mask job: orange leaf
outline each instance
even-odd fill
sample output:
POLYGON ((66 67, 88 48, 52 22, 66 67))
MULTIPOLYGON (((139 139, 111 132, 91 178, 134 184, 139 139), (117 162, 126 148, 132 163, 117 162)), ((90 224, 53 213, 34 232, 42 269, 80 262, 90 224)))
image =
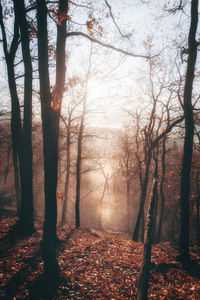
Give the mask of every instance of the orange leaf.
POLYGON ((59 110, 60 108, 60 104, 58 103, 54 103, 56 104, 53 104, 52 108, 55 110, 59 110))
POLYGON ((67 18, 66 14, 64 12, 62 15, 61 13, 58 17, 58 22, 57 22, 59 26, 61 26, 64 19, 65 21, 67 18))
POLYGON ((92 30, 88 27, 87 29, 89 33, 90 36, 94 36, 92 35, 94 34, 92 30))

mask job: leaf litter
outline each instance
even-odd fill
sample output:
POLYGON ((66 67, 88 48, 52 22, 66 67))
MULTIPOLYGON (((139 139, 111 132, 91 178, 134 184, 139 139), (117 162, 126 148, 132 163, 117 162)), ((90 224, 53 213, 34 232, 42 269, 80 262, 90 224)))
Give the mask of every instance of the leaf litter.
MULTIPOLYGON (((60 240, 60 245, 58 251, 58 260, 61 271, 61 277, 59 286, 53 299, 135 299, 137 287, 142 262, 143 244, 129 241, 125 236, 105 233, 93 230, 83 229, 75 230, 71 232, 69 226, 59 227, 57 233, 60 240)), ((6 217, 1 219, 0 224, 0 246, 1 250, 0 257, 0 299, 43 299, 38 288, 38 282, 41 281, 43 269, 42 252, 41 254, 40 245, 42 238, 42 223, 35 223, 36 231, 32 236, 26 238, 20 238, 7 235, 8 230, 15 224, 17 218, 11 217, 6 217)), ((148 299, 200 299, 200 249, 197 245, 190 248, 193 262, 189 269, 184 269, 180 263, 175 259, 179 255, 177 246, 169 242, 163 242, 153 246, 152 251, 152 265, 150 277, 149 295, 148 299)))

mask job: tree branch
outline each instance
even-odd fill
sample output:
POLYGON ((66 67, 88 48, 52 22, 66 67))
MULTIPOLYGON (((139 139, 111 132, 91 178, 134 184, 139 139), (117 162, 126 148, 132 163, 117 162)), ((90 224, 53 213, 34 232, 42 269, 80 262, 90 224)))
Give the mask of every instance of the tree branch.
POLYGON ((184 120, 184 116, 181 117, 173 122, 172 124, 167 127, 165 131, 161 132, 163 133, 161 134, 153 141, 151 145, 152 149, 158 144, 158 143, 167 133, 171 132, 171 131, 176 125, 180 123, 184 120))
POLYGON ((144 55, 136 54, 129 52, 128 52, 124 50, 111 45, 100 41, 95 39, 88 35, 82 32, 70 32, 66 34, 67 36, 67 38, 73 36, 81 36, 89 40, 94 43, 101 45, 103 47, 108 48, 123 54, 133 57, 143 58, 147 59, 151 59, 152 57, 144 55))
POLYGON ((112 19, 120 34, 123 38, 127 38, 131 35, 129 34, 125 35, 123 34, 115 20, 115 19, 112 13, 112 9, 110 5, 107 0, 105 0, 105 2, 107 6, 109 9, 110 15, 112 19))

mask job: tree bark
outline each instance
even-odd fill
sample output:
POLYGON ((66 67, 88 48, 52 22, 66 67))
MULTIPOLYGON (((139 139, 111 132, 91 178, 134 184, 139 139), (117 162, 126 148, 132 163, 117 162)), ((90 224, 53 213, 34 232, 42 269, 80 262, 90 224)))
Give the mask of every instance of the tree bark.
POLYGON ((129 211, 130 205, 130 181, 129 176, 127 176, 128 178, 126 182, 126 186, 127 202, 127 228, 129 234, 130 228, 130 215, 129 211))
MULTIPOLYGON (((156 187, 155 196, 154 210, 153 219, 152 236, 152 243, 156 243, 156 234, 157 217, 158 203, 159 197, 158 190, 158 186, 156 187)), ((154 159, 155 165, 157 169, 158 170, 158 161, 159 149, 159 145, 157 145, 157 147, 155 151, 154 152, 154 159)), ((158 175, 158 173, 157 176, 157 180, 159 180, 158 175)), ((159 172, 157 170, 157 173, 159 172)))
POLYGON ((70 116, 68 121, 67 128, 67 141, 66 158, 66 170, 65 187, 65 197, 63 205, 61 221, 61 225, 62 225, 66 224, 67 220, 66 218, 67 210, 67 206, 69 191, 69 187, 70 173, 71 155, 71 120, 70 116))
POLYGON ((138 213, 135 227, 132 238, 133 241, 138 241, 139 237, 139 232, 142 215, 144 210, 144 206, 146 197, 147 188, 149 177, 149 171, 151 162, 152 154, 151 150, 150 149, 147 155, 147 158, 145 171, 144 180, 143 180, 141 193, 140 204, 139 212, 138 213))
POLYGON ((196 205, 197 213, 196 217, 197 231, 197 242, 199 246, 200 244, 200 194, 199 179, 200 172, 197 172, 196 179, 196 186, 197 192, 196 205))
POLYGON ((82 146, 83 134, 84 126, 85 108, 85 99, 84 99, 82 116, 81 117, 80 127, 79 132, 78 139, 78 143, 76 169, 76 200, 75 209, 76 221, 75 219, 76 224, 76 228, 79 228, 80 226, 80 200, 81 182, 81 172, 82 154, 82 146))
MULTIPOLYGON (((19 19, 22 17, 19 13, 19 9, 16 5, 16 1, 14 1, 15 22, 14 25, 14 33, 9 52, 7 42, 6 33, 3 21, 2 8, 0 3, 0 24, 2 32, 3 41, 3 45, 7 68, 8 77, 8 81, 11 98, 11 131, 12 141, 13 155, 14 153, 13 159, 16 159, 15 155, 17 155, 19 160, 20 177, 21 199, 21 205, 22 209, 20 211, 19 221, 16 228, 21 234, 30 235, 34 230, 33 215, 33 211, 31 207, 31 204, 33 200, 32 190, 27 189, 26 185, 27 181, 32 181, 31 173, 27 172, 26 165, 26 161, 24 155, 23 131, 21 122, 20 107, 15 78, 14 63, 15 57, 19 42, 19 29, 21 25, 22 20, 19 19), (28 211, 24 211, 24 207, 26 207, 28 211), (25 213, 21 213, 22 210, 25 213)), ((30 104, 28 99, 28 104, 26 101, 26 107, 30 104)), ((25 90, 30 92, 26 85, 25 90)), ((16 161, 13 161, 15 167, 16 165, 16 161)), ((31 109, 30 107, 27 109, 31 109)), ((32 87, 31 92, 32 94, 32 87)))
POLYGON ((24 171, 23 175, 21 179, 21 185, 22 189, 21 194, 21 207, 19 220, 19 224, 22 229, 25 228, 31 233, 34 231, 34 226, 33 203, 33 179, 32 156, 32 66, 30 50, 29 45, 30 42, 29 37, 28 24, 26 18, 25 8, 24 4, 24 0, 15 0, 14 3, 15 9, 19 19, 19 26, 21 38, 22 49, 22 53, 24 64, 24 108, 23 131, 22 135, 23 151, 23 161, 24 171))
POLYGON ((55 137, 56 130, 53 127, 55 123, 53 121, 53 116, 51 104, 51 99, 48 63, 48 42, 47 19, 47 9, 45 0, 37 0, 37 13, 38 35, 38 48, 39 70, 40 87, 41 107, 42 126, 43 136, 44 167, 44 179, 45 201, 45 217, 43 231, 43 248, 44 270, 44 278, 49 292, 57 286, 60 271, 56 256, 56 242, 57 238, 56 234, 57 216, 57 202, 56 198, 57 180, 57 158, 58 151, 56 147, 57 145, 57 137, 55 137))
MULTIPOLYGON (((139 232, 141 220, 144 208, 146 195, 147 188, 149 177, 149 172, 151 161, 152 156, 152 152, 158 144, 161 139, 168 133, 178 124, 183 121, 184 117, 179 117, 181 118, 177 119, 172 123, 167 126, 166 130, 159 135, 152 141, 148 141, 148 143, 146 144, 149 148, 150 149, 145 149, 145 159, 146 163, 144 179, 142 179, 142 185, 140 201, 140 206, 139 211, 137 217, 136 223, 132 238, 133 241, 138 241, 139 236, 139 232)), ((151 115, 151 123, 153 117, 151 115)))
POLYGON ((140 275, 140 276, 136 299, 139 300, 146 300, 148 297, 149 276, 149 275, 151 264, 151 254, 152 238, 153 218, 156 194, 157 186, 157 179, 158 175, 157 164, 155 167, 153 185, 151 195, 151 199, 149 205, 146 221, 145 227, 144 248, 143 256, 142 269, 140 275))
POLYGON ((164 215, 165 200, 164 187, 165 178, 166 170, 165 164, 166 148, 166 136, 164 136, 162 146, 163 146, 162 153, 162 157, 161 161, 162 167, 162 172, 160 186, 161 205, 160 213, 160 217, 159 222, 157 235, 156 240, 157 243, 161 241, 162 231, 162 227, 164 215))
POLYGON ((20 212, 21 201, 20 188, 20 173, 18 161, 17 150, 13 148, 13 157, 14 173, 14 177, 15 191, 16 201, 17 215, 19 218, 20 212))
POLYGON ((81 183, 81 174, 82 154, 82 146, 83 140, 84 126, 86 111, 86 105, 88 89, 88 84, 91 68, 92 46, 91 48, 89 58, 89 65, 85 81, 85 87, 82 99, 82 111, 81 115, 79 131, 78 136, 78 143, 77 148, 78 146, 77 152, 76 171, 76 194, 75 213, 75 224, 76 228, 80 228, 80 203, 81 183))
MULTIPOLYGON (((65 84, 66 64, 65 55, 66 33, 66 24, 67 18, 68 0, 59 0, 58 20, 57 23, 57 30, 56 53, 56 81, 55 88, 52 94, 52 109, 53 107, 52 113, 53 127, 55 142, 55 149, 56 153, 55 154, 57 158, 56 161, 57 165, 58 163, 58 152, 59 132, 59 128, 60 118, 62 103, 63 96, 65 84)), ((55 167, 58 169, 58 166, 55 167)), ((56 171, 57 175, 58 171, 56 171)))
POLYGON ((185 134, 183 156, 182 162, 181 179, 180 205, 181 211, 180 238, 179 243, 180 255, 183 262, 187 263, 189 260, 189 237, 190 215, 189 197, 190 195, 190 179, 191 167, 193 148, 194 124, 193 116, 192 97, 192 93, 194 74, 195 67, 197 54, 197 48, 198 44, 195 40, 198 21, 198 0, 192 0, 191 7, 191 21, 188 42, 189 52, 187 64, 186 76, 184 90, 184 101, 183 105, 185 121, 185 134))

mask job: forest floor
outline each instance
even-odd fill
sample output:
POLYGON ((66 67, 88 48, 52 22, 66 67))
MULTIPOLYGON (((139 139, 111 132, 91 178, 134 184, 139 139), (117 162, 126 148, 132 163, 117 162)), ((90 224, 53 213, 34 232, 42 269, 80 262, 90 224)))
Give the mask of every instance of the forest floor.
MULTIPOLYGON (((58 259, 61 270, 61 279, 57 290, 53 299, 124 299, 135 299, 136 291, 141 265, 143 248, 141 243, 136 243, 129 240, 122 236, 104 233, 91 230, 82 229, 76 230, 71 233, 68 227, 58 228, 58 236, 61 241, 58 253, 58 259)), ((40 244, 42 237, 42 224, 36 223, 36 231, 30 238, 20 238, 8 233, 10 228, 14 225, 17 219, 11 214, 5 213, 1 216, 0 224, 0 299, 10 299, 14 300, 19 299, 45 299, 44 292, 41 285, 42 279, 43 264, 41 255, 40 244)), ((176 245, 168 242, 164 242, 153 246, 152 253, 152 266, 150 280, 149 295, 149 299, 200 299, 200 248, 196 246, 191 247, 191 266, 187 269, 183 269, 182 265, 177 261, 178 251, 176 245)))

